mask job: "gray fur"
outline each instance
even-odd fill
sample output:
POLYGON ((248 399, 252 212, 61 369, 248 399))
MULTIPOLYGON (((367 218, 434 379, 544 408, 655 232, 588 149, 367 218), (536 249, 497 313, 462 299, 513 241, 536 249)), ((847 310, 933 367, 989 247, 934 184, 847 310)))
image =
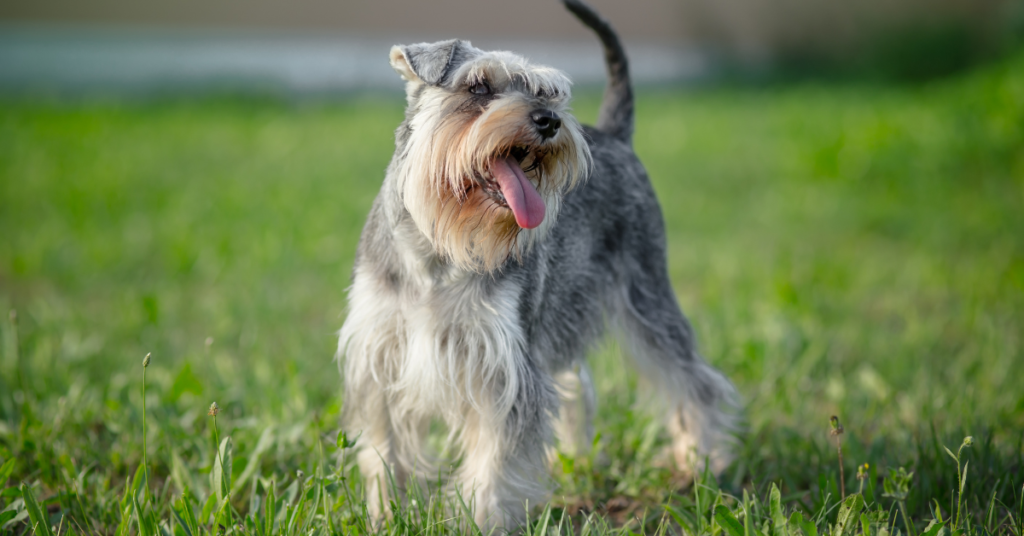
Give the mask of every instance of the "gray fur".
POLYGON ((443 85, 455 69, 464 62, 479 54, 479 50, 471 46, 470 42, 457 39, 431 43, 422 43, 406 45, 400 47, 410 66, 416 74, 428 85, 443 85))
MULTIPOLYGON (((545 473, 547 452, 553 443, 556 418, 579 419, 569 408, 560 411, 559 398, 568 403, 555 378, 576 371, 584 391, 583 428, 589 436, 594 403, 585 364, 586 354, 610 327, 619 328, 642 373, 651 380, 667 403, 665 417, 673 439, 673 454, 683 470, 699 470, 705 459, 720 471, 728 461, 736 404, 735 390, 725 377, 700 358, 690 325, 680 310, 668 276, 664 224, 656 197, 645 170, 631 149, 632 99, 622 46, 608 56, 618 89, 608 91, 603 109, 613 110, 597 128, 582 128, 567 115, 560 135, 548 141, 551 151, 571 137, 586 140, 588 153, 568 152, 559 158, 578 158, 576 169, 589 169, 588 181, 574 188, 567 179, 548 208, 553 224, 543 230, 519 231, 520 242, 496 270, 478 271, 450 262, 409 210, 424 200, 405 197, 401 185, 418 179, 421 159, 411 156, 416 127, 424 114, 440 115, 429 103, 467 103, 482 109, 492 101, 470 95, 459 80, 481 68, 474 61, 503 65, 506 72, 521 72, 522 85, 509 84, 493 101, 507 107, 514 97, 528 104, 514 110, 557 104, 562 115, 569 88, 558 74, 506 53, 483 53, 460 40, 400 48, 420 81, 409 80, 407 118, 396 132, 396 153, 364 229, 357 252, 348 313, 339 344, 339 358, 344 358, 346 423, 352 433, 364 432, 359 459, 374 511, 382 515, 389 499, 382 476, 390 469, 398 481, 430 470, 420 442, 430 418, 445 419, 464 459, 456 479, 475 502, 478 521, 486 526, 506 526, 522 521, 525 499, 534 505, 546 498, 545 473)), ((612 30, 581 16, 610 46, 619 43, 612 30)), ((565 1, 571 10, 604 21, 576 0, 565 1)), ((516 128, 532 127, 527 112, 516 128)))

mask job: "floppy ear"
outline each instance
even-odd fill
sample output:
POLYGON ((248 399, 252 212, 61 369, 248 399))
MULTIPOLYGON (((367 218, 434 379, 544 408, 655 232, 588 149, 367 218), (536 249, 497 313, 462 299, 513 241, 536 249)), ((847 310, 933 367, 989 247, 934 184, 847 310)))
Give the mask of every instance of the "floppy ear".
POLYGON ((421 81, 429 85, 438 85, 455 65, 462 62, 453 60, 463 60, 472 47, 468 42, 456 39, 431 43, 422 43, 410 45, 399 45, 393 46, 390 52, 390 63, 395 71, 408 81, 421 81))

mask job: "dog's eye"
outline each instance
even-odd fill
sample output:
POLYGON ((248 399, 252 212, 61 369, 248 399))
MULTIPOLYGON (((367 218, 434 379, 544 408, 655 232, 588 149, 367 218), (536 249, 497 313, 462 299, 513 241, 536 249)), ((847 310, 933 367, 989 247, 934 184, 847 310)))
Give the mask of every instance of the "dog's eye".
POLYGON ((491 94, 491 89, 486 81, 481 81, 472 85, 469 89, 470 93, 477 95, 487 95, 491 94))

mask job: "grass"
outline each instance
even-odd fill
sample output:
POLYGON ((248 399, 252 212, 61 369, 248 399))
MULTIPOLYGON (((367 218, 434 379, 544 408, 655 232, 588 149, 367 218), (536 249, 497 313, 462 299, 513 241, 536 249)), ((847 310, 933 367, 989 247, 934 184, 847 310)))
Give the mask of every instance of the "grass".
MULTIPOLYGON (((705 474, 691 487, 664 464, 666 434, 613 341, 593 352, 601 432, 591 451, 555 463, 553 503, 539 506, 526 533, 877 534, 1024 533, 1024 55, 964 76, 922 86, 801 85, 759 90, 641 91, 636 144, 659 193, 668 226, 671 275, 708 359, 732 377, 745 397, 747 426, 737 462, 717 479, 705 474), (840 417, 845 434, 831 436, 831 415, 840 417), (952 454, 968 435, 974 444, 952 454)), ((16 534, 344 534, 370 532, 350 451, 352 437, 337 430, 343 399, 333 354, 358 233, 391 153, 393 130, 403 115, 396 96, 318 104, 235 98, 136 103, 3 101, 0 108, 0 306, 12 315, 1 323, 0 385, 0 530, 16 534), (143 384, 141 358, 152 354, 143 384)), ((411 534, 474 532, 462 500, 417 489, 380 531, 411 534)), ((584 94, 575 105, 583 119, 593 120, 598 98, 584 94)))

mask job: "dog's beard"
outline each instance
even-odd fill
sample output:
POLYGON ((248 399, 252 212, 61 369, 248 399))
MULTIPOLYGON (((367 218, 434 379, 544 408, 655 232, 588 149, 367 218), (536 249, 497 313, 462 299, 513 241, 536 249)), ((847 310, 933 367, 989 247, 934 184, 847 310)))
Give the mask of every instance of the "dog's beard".
POLYGON ((538 237, 542 237, 555 222, 562 195, 587 175, 591 157, 580 126, 569 114, 563 114, 562 126, 556 136, 546 141, 537 134, 528 116, 535 107, 523 99, 504 97, 495 99, 483 109, 466 105, 463 96, 438 97, 437 106, 424 106, 412 121, 412 132, 400 174, 404 182, 399 186, 406 207, 419 229, 430 241, 439 255, 456 266, 473 271, 486 272, 499 268, 511 257, 520 258, 538 237), (517 198, 510 198, 509 183, 515 184, 517 176, 524 190, 517 198), (437 110, 434 114, 425 113, 424 109, 437 110))

